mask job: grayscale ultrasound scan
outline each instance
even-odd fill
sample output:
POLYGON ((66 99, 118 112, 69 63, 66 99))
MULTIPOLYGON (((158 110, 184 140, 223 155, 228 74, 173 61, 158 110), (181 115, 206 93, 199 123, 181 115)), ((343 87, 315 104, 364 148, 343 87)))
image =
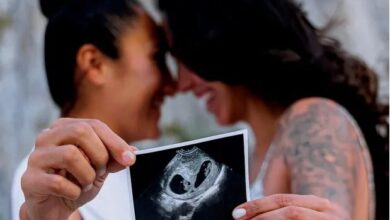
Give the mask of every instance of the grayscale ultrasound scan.
POLYGON ((243 132, 234 135, 218 138, 212 137, 190 143, 183 143, 183 146, 172 148, 168 146, 148 153, 142 153, 137 156, 137 163, 130 169, 130 175, 135 218, 139 220, 179 220, 232 219, 231 213, 234 208, 247 200, 247 171, 246 146, 243 132))

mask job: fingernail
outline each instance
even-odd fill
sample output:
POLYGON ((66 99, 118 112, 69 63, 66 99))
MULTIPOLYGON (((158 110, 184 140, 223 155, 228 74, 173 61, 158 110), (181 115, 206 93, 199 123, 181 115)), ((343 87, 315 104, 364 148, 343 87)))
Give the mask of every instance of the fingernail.
POLYGON ((233 216, 233 218, 237 219, 242 217, 246 215, 246 210, 242 208, 238 208, 240 209, 235 209, 232 214, 233 216))
POLYGON ((84 193, 85 192, 90 191, 92 189, 93 185, 94 184, 90 184, 88 185, 83 188, 84 193))
POLYGON ((104 176, 105 175, 107 170, 105 166, 104 168, 99 169, 97 172, 97 176, 100 177, 104 176))
POLYGON ((139 150, 137 147, 133 146, 130 146, 135 150, 139 150))
POLYGON ((122 157, 123 161, 127 164, 131 164, 135 159, 135 156, 133 152, 129 151, 125 151, 122 155, 122 157))

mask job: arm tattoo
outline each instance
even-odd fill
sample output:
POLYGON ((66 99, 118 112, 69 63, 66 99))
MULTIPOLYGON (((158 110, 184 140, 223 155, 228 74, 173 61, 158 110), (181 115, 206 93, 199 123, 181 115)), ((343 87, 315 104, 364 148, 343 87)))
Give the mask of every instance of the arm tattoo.
POLYGON ((344 208, 352 216, 355 198, 354 186, 358 170, 356 155, 359 148, 358 134, 355 127, 351 124, 343 110, 334 102, 322 100, 308 101, 295 108, 293 107, 284 115, 281 121, 281 126, 274 143, 278 146, 281 155, 289 172, 292 192, 299 194, 311 194, 326 198, 344 208))

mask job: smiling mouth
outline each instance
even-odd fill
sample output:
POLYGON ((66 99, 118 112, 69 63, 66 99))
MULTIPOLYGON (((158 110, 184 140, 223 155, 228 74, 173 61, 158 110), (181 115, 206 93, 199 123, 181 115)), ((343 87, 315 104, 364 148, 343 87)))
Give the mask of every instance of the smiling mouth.
POLYGON ((209 89, 206 90, 199 91, 195 91, 194 93, 196 97, 197 96, 201 101, 202 99, 205 103, 209 103, 215 96, 215 92, 213 90, 209 89))

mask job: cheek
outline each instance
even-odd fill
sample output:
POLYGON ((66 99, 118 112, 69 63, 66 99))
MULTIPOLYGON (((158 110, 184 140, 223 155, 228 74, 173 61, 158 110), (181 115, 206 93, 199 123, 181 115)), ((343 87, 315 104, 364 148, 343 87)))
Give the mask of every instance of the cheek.
POLYGON ((149 91, 149 93, 153 93, 157 90, 160 89, 161 83, 161 75, 158 69, 155 64, 148 59, 146 59, 139 63, 138 64, 139 67, 137 72, 138 74, 138 78, 137 80, 141 87, 144 87, 146 91, 149 91))
POLYGON ((145 116, 149 111, 152 105, 154 97, 155 97, 160 86, 160 80, 159 72, 150 64, 143 62, 135 62, 140 60, 133 60, 127 67, 122 69, 122 74, 126 77, 121 77, 117 80, 118 82, 112 90, 115 91, 118 101, 118 105, 122 105, 122 109, 129 109, 123 113, 127 113, 131 118, 142 118, 142 120, 145 120, 145 116))
POLYGON ((143 120, 140 123, 147 127, 146 129, 156 130, 153 128, 156 127, 160 116, 159 109, 156 109, 155 103, 158 98, 159 94, 161 90, 161 77, 158 69, 153 66, 153 64, 150 64, 149 67, 145 67, 139 72, 139 76, 137 80, 138 85, 137 87, 138 89, 137 94, 139 102, 138 112, 138 116, 139 120, 143 120))
POLYGON ((158 77, 154 77, 153 74, 148 74, 141 78, 141 77, 132 78, 131 87, 126 89, 126 102, 127 103, 123 102, 123 110, 120 114, 119 112, 115 113, 119 116, 125 131, 132 131, 134 136, 140 139, 149 138, 155 138, 159 136, 158 123, 160 113, 154 106, 155 99, 157 92, 159 81, 158 77), (126 118, 128 120, 123 120, 126 118))
MULTIPOLYGON (((151 71, 148 78, 149 78, 149 82, 148 86, 150 91, 153 93, 157 93, 161 89, 162 81, 159 71, 153 70, 155 71, 151 71)), ((155 95, 157 94, 153 94, 151 95, 155 95)))

